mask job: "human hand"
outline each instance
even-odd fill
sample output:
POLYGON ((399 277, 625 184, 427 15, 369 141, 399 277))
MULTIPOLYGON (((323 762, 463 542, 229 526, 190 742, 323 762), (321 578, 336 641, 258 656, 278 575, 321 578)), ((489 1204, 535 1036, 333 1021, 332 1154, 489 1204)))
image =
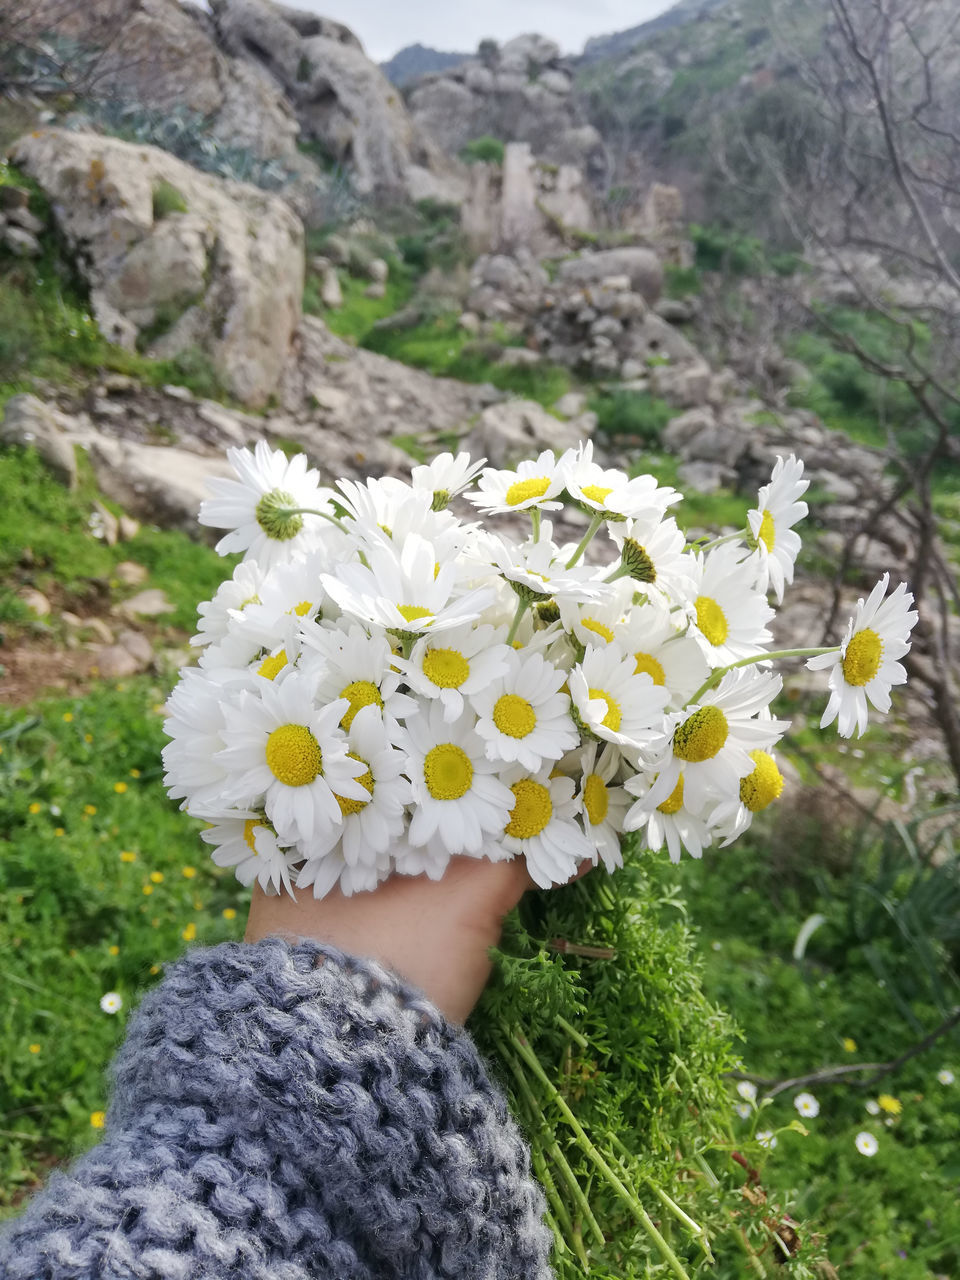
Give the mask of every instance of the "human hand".
POLYGON ((269 897, 255 884, 245 940, 252 943, 272 934, 333 943, 351 954, 374 958, 422 990, 449 1020, 462 1024, 478 1000, 492 968, 487 951, 499 941, 503 919, 527 889, 534 887, 522 857, 500 862, 454 856, 441 880, 395 874, 373 891, 345 897, 337 887, 318 901, 309 890, 301 890, 295 902, 285 893, 269 897))

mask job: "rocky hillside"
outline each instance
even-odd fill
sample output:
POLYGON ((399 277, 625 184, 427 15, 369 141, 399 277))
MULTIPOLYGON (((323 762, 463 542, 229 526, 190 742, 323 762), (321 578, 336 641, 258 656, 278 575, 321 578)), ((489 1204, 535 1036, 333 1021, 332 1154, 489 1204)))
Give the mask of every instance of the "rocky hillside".
POLYGON ((423 75, 435 72, 442 72, 459 65, 471 56, 466 53, 452 53, 429 48, 419 43, 415 43, 400 50, 389 60, 380 64, 381 69, 390 81, 401 88, 423 75))

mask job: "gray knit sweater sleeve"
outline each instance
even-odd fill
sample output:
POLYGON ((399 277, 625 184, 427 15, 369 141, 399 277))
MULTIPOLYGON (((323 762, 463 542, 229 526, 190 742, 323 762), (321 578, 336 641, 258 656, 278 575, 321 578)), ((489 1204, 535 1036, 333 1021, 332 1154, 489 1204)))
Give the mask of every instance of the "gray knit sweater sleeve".
POLYGON ((103 1141, 65 1173, 55 1173, 19 1219, 0 1227, 0 1275, 5 1280, 183 1280, 212 1276, 243 1280, 549 1280, 550 1231, 542 1224, 542 1195, 530 1177, 528 1153, 467 1032, 445 1020, 421 993, 372 961, 351 958, 329 945, 271 938, 255 944, 230 943, 189 952, 142 1001, 112 1068, 114 1086, 103 1141))

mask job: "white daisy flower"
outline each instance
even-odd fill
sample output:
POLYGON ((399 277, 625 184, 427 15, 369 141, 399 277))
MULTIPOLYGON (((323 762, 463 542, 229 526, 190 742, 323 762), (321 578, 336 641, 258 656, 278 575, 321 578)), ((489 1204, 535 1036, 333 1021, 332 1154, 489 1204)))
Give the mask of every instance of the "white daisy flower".
POLYGON ((734 1109, 739 1118, 743 1120, 747 1120, 751 1117, 753 1110, 750 1104, 745 1102, 736 1103, 734 1109))
POLYGON ((511 794, 510 810, 500 842, 507 853, 525 856, 529 874, 541 889, 565 883, 574 875, 581 863, 594 858, 594 848, 576 820, 578 804, 574 796, 575 785, 572 779, 561 775, 553 776, 546 770, 531 777, 521 768, 513 768, 501 775, 511 794))
POLYGON ((758 1093, 758 1089, 754 1082, 747 1080, 737 1081, 736 1090, 740 1097, 749 1103, 755 1103, 758 1093))
POLYGON ((877 1154, 879 1147, 878 1141, 874 1135, 866 1131, 861 1131, 856 1135, 855 1142, 856 1148, 859 1153, 867 1157, 872 1157, 877 1154))
POLYGON ((598 738, 624 746, 642 748, 651 744, 663 731, 663 714, 669 695, 666 689, 655 685, 649 675, 637 674, 634 660, 625 656, 617 644, 608 644, 603 649, 588 648, 582 660, 570 673, 569 686, 575 709, 575 715, 586 731, 598 738))
POLYGON ((349 897, 356 893, 372 891, 389 876, 394 868, 391 856, 385 853, 369 856, 367 860, 354 866, 349 865, 344 858, 342 847, 338 844, 323 857, 304 864, 296 881, 297 888, 312 888, 313 896, 318 900, 327 896, 336 887, 345 897, 349 897))
POLYGON ((937 1072, 937 1079, 940 1084, 946 1086, 952 1085, 955 1081, 955 1076, 953 1071, 948 1068, 944 1068, 937 1072))
POLYGON ((756 550, 756 587, 760 592, 774 591, 778 603, 782 603, 785 587, 793 581, 794 565, 801 546, 800 538, 791 527, 808 514, 808 506, 800 498, 810 485, 803 477, 804 464, 791 455, 785 460, 779 456, 773 470, 770 482, 759 490, 757 508, 748 512, 748 524, 756 550))
POLYGON ((308 861, 297 880, 298 886, 314 883, 320 863, 338 843, 346 865, 351 868, 366 864, 375 867, 382 855, 388 855, 392 844, 401 837, 404 827, 404 811, 410 797, 410 784, 402 775, 406 762, 404 754, 392 747, 378 709, 368 704, 353 715, 348 736, 350 758, 366 767, 356 780, 368 793, 365 801, 334 795, 341 809, 343 825, 319 835, 310 843, 308 861))
POLYGON ((232 448, 227 451, 227 458, 240 480, 213 477, 207 483, 214 496, 202 502, 198 519, 201 524, 232 530, 217 543, 216 550, 223 555, 233 552, 245 552, 245 559, 255 559, 264 571, 291 558, 314 544, 322 534, 321 527, 325 523, 321 517, 289 513, 293 509, 312 509, 334 514, 328 500, 334 495, 319 486, 318 472, 307 469, 306 455, 299 454, 289 461, 281 451, 271 451, 266 441, 257 441, 253 454, 248 449, 232 448))
POLYGON ((598 648, 614 641, 616 631, 630 611, 634 588, 632 583, 622 580, 611 585, 608 599, 595 601, 581 602, 564 596, 556 601, 563 629, 574 636, 582 648, 591 645, 598 648))
POLYGON ((810 657, 805 665, 812 670, 828 670, 830 697, 820 723, 822 729, 836 720, 839 735, 850 738, 855 728, 859 737, 866 731, 868 720, 868 700, 876 710, 886 714, 891 706, 890 689, 906 681, 906 671, 899 661, 910 649, 910 633, 918 619, 918 613, 910 608, 914 598, 902 582, 888 598, 884 599, 889 582, 889 574, 885 573, 866 601, 860 598, 839 651, 810 657))
POLYGON ((481 474, 477 490, 466 494, 466 498, 484 513, 509 513, 536 508, 540 510, 562 510, 563 502, 554 500, 566 487, 566 466, 559 462, 551 450, 545 450, 534 460, 523 460, 518 465, 516 471, 485 468, 481 474))
POLYGON ((617 630, 616 637, 622 649, 635 660, 637 674, 648 674, 655 685, 665 688, 669 693, 668 709, 675 710, 685 705, 710 675, 710 668, 699 643, 689 635, 678 631, 669 612, 651 604, 633 608, 624 625, 617 630))
POLYGON ((657 805, 674 794, 680 775, 684 778, 684 805, 693 814, 701 813, 709 801, 723 801, 739 794, 740 780, 753 772, 757 765, 749 753, 754 750, 767 750, 776 743, 789 726, 789 722, 760 717, 783 686, 780 674, 758 671, 754 666, 728 671, 717 688, 704 695, 698 704, 670 714, 668 748, 656 762, 660 774, 647 797, 647 805, 657 805))
POLYGON ((470 702, 478 717, 475 730, 485 742, 485 753, 489 759, 518 764, 531 773, 537 772, 543 763, 557 760, 579 742, 579 734, 571 716, 569 694, 559 691, 566 683, 566 674, 535 652, 518 655, 508 649, 508 670, 472 696, 470 702))
POLYGON ((685 806, 684 777, 680 775, 672 791, 657 803, 650 796, 657 779, 655 775, 638 774, 624 781, 625 791, 638 798, 626 814, 623 823, 623 831, 644 830, 645 845, 651 852, 657 852, 666 844, 671 862, 680 863, 683 848, 693 857, 699 859, 712 842, 712 831, 700 812, 693 812, 685 806))
POLYGON ((163 748, 164 782, 170 799, 183 800, 182 808, 199 809, 218 801, 228 773, 216 757, 224 745, 222 734, 225 723, 222 708, 225 686, 204 672, 187 668, 180 671, 180 680, 167 699, 164 731, 170 740, 163 748))
POLYGON ((724 544, 705 555, 699 554, 694 559, 694 587, 687 609, 692 624, 690 634, 700 642, 707 660, 713 667, 722 666, 761 652, 773 636, 766 625, 775 614, 764 597, 754 589, 755 570, 748 561, 741 561, 742 550, 731 544, 724 544))
POLYGON ((433 546, 422 537, 413 533, 399 546, 386 542, 379 545, 368 544, 367 556, 370 567, 357 563, 340 564, 334 574, 322 575, 322 585, 344 612, 370 625, 408 634, 439 631, 473 621, 495 600, 493 588, 480 588, 457 595, 464 567, 450 560, 438 566, 433 546))
POLYGON ((882 1112, 879 1103, 874 1099, 868 1099, 864 1105, 868 1113, 872 1116, 877 1116, 882 1112))
POLYGON ((401 511, 409 505, 415 513, 424 515, 430 510, 430 497, 424 492, 415 492, 411 486, 399 478, 387 476, 380 478, 369 478, 361 482, 343 478, 335 482, 339 492, 336 496, 336 500, 356 522, 391 530, 401 511))
POLYGON ((594 742, 586 746, 579 756, 580 784, 577 799, 581 808, 581 818, 586 836, 592 847, 594 863, 599 855, 608 873, 623 865, 620 835, 623 829, 623 821, 630 802, 624 789, 612 783, 620 768, 622 758, 618 749, 612 744, 601 745, 594 742))
POLYGON ((755 766, 750 774, 740 779, 738 796, 724 801, 714 809, 710 816, 710 823, 723 838, 720 847, 726 847, 732 843, 751 826, 754 814, 762 811, 782 795, 784 780, 772 753, 761 750, 752 750, 749 754, 755 766))
POLYGON ((488 538, 487 546, 496 569, 516 590, 526 591, 532 598, 584 601, 603 601, 613 597, 611 586, 597 579, 595 567, 584 565, 567 568, 558 548, 553 544, 546 532, 542 531, 540 541, 518 544, 495 537, 488 538))
POLYGON ((394 657, 393 664, 402 674, 407 685, 413 693, 428 699, 440 699, 446 722, 456 721, 463 714, 465 697, 478 693, 490 683, 507 673, 511 651, 503 642, 507 629, 470 624, 443 632, 438 638, 424 636, 416 642, 408 659, 394 657))
POLYGON ((447 506, 452 497, 469 487, 486 464, 486 457, 472 462, 469 453, 461 452, 454 456, 446 451, 437 456, 428 464, 414 467, 411 472, 413 488, 430 493, 434 510, 441 510, 447 506))
POLYGON ((567 466, 567 490, 572 499, 588 511, 611 521, 620 521, 630 518, 643 517, 647 520, 661 518, 668 507, 681 500, 682 495, 671 487, 660 486, 655 477, 645 474, 631 479, 623 471, 616 469, 604 469, 592 460, 592 441, 589 441, 567 466))
POLYGON ((686 552, 686 537, 674 518, 662 519, 658 513, 650 517, 630 520, 609 527, 609 533, 621 555, 621 566, 636 589, 667 605, 684 604, 695 597, 696 562, 692 554, 686 552))
POLYGON ((255 561, 247 560, 239 563, 234 569, 232 576, 221 583, 212 600, 201 603, 198 608, 198 632, 190 640, 190 645, 199 646, 219 643, 224 639, 232 626, 248 606, 259 602, 259 591, 265 576, 264 570, 255 561))
POLYGON ((778 1139, 772 1130, 763 1130, 757 1132, 756 1137, 757 1142, 764 1148, 770 1150, 775 1149, 778 1144, 778 1139))
POLYGON ((794 1105, 799 1115, 805 1118, 814 1118, 818 1116, 820 1111, 820 1106, 818 1101, 815 1096, 807 1092, 800 1092, 794 1099, 794 1105))
POLYGON ((241 690, 235 700, 224 702, 224 748, 216 756, 229 775, 223 786, 222 804, 248 808, 263 807, 280 839, 288 843, 298 840, 308 845, 334 827, 342 827, 342 815, 337 796, 366 801, 369 793, 356 779, 365 771, 361 763, 347 756, 347 741, 337 725, 351 704, 344 697, 320 708, 313 701, 313 680, 295 671, 278 683, 258 678, 256 691, 241 690))
POLYGON ((111 1015, 116 1014, 123 1006, 123 1001, 119 993, 110 991, 106 993, 100 998, 99 1005, 102 1011, 111 1015))
POLYGON ((442 704, 435 702, 407 722, 399 744, 408 753, 407 772, 413 788, 413 808, 408 834, 410 845, 421 848, 436 836, 449 854, 479 854, 491 836, 498 835, 507 822, 513 800, 511 792, 495 775, 499 763, 487 759, 482 738, 474 730, 474 716, 465 716, 453 725, 444 721, 442 704))
POLYGON ((281 847, 272 824, 261 814, 251 810, 235 810, 221 815, 209 815, 211 826, 201 832, 201 839, 214 847, 212 858, 215 864, 222 867, 232 867, 239 882, 247 887, 256 881, 267 894, 276 894, 285 888, 292 896, 291 875, 293 868, 304 856, 296 847, 281 847))
POLYGON ((264 648, 274 648, 291 640, 301 628, 308 632, 319 617, 325 604, 327 616, 339 612, 327 598, 321 584, 321 576, 331 567, 331 558, 327 552, 311 552, 304 557, 288 564, 278 566, 266 576, 260 587, 258 599, 248 605, 238 619, 233 632, 264 648))
POLYGON ((418 713, 418 706, 415 699, 399 691, 401 677, 394 664, 395 659, 388 640, 382 633, 371 635, 357 624, 346 627, 315 627, 308 632, 304 641, 306 651, 301 659, 302 669, 315 680, 314 701, 321 704, 344 698, 349 704, 340 725, 345 731, 350 729, 356 715, 363 707, 374 705, 383 718, 388 737, 394 741, 399 731, 398 722, 418 713))

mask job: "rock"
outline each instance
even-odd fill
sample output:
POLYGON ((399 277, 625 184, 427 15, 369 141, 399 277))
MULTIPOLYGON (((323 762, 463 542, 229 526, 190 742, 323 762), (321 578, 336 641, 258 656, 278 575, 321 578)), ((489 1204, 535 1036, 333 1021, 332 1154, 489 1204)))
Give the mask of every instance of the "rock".
POLYGON ((564 418, 570 418, 577 417, 586 409, 587 397, 584 393, 571 391, 562 396, 553 406, 554 412, 564 418))
POLYGON ((125 617, 131 618, 139 616, 152 617, 174 611, 175 607, 169 600, 164 591, 158 588, 148 588, 116 606, 115 611, 125 617))
POLYGON ((640 380, 644 380, 644 390, 646 386, 646 381, 645 377, 647 370, 647 366, 642 362, 633 358, 629 358, 622 362, 619 373, 621 378, 626 382, 632 382, 640 380))
POLYGON ((712 493, 721 488, 732 486, 736 480, 736 473, 717 463, 702 461, 692 461, 681 464, 678 468, 678 479, 683 486, 705 493, 712 493))
POLYGON ((558 452, 578 445, 588 424, 582 419, 565 422, 558 420, 534 401, 512 400, 485 408, 468 439, 467 448, 472 454, 486 456, 493 467, 502 467, 550 447, 558 452))
POLYGON ((143 669, 134 655, 121 645, 114 644, 97 647, 91 657, 90 674, 99 676, 105 679, 125 679, 137 674, 143 669))
POLYGON ((656 305, 656 313, 667 322, 671 324, 681 324, 688 323, 694 319, 697 313, 697 306, 691 298, 660 298, 656 305))
POLYGON ((817 470, 806 473, 811 484, 823 489, 834 499, 840 502, 849 503, 856 501, 860 492, 858 486, 851 480, 826 470, 817 470))
POLYGON ((663 429, 660 434, 660 442, 664 449, 671 453, 684 455, 687 445, 705 431, 709 430, 714 426, 715 420, 711 412, 704 408, 694 408, 672 419, 663 429))
POLYGON ((262 0, 212 0, 211 7, 220 41, 229 53, 254 61, 282 86, 295 111, 304 139, 319 139, 336 157, 351 165, 355 187, 362 194, 404 191, 414 140, 413 127, 399 94, 375 64, 368 60, 355 36, 338 22, 262 0))
POLYGON ((685 445, 684 453, 690 460, 717 463, 732 471, 749 447, 749 437, 729 426, 719 423, 713 423, 706 427, 685 445))
POLYGON ((6 211, 4 215, 8 226, 17 227, 27 232, 34 237, 41 235, 45 229, 45 224, 42 220, 31 213, 27 207, 15 207, 6 211))
POLYGON ((10 219, 11 214, 19 210, 27 210, 30 196, 29 190, 14 184, 0 186, 0 214, 10 219))
POLYGON ((374 281, 364 290, 364 296, 370 299, 379 300, 383 299, 386 295, 386 283, 383 281, 374 281))
POLYGON ((281 199, 258 189, 198 172, 163 150, 93 134, 51 129, 35 131, 14 145, 13 157, 40 185, 52 201, 56 222, 82 263, 95 315, 109 333, 111 324, 128 343, 142 329, 164 319, 169 326, 152 344, 156 354, 167 356, 198 348, 208 354, 228 389, 242 402, 259 407, 274 393, 301 314, 304 263, 302 226, 281 199), (167 206, 158 208, 159 192, 167 206))
POLYGON ((2 241, 16 255, 22 257, 39 257, 43 250, 34 235, 27 231, 12 225, 5 225, 2 230, 2 241))
POLYGON ((137 512, 148 522, 181 529, 194 537, 200 536, 196 518, 201 501, 207 496, 206 481, 213 476, 236 478, 223 455, 205 456, 176 447, 160 447, 94 436, 89 441, 89 457, 101 492, 126 508, 137 512))
POLYGON ((542 363, 542 358, 539 352, 525 347, 514 347, 505 347, 497 363, 503 366, 512 367, 532 367, 542 363))
POLYGON ((32 588, 24 588, 18 594, 21 601, 38 617, 48 617, 51 612, 51 605, 49 599, 39 590, 32 588))
POLYGON ((119 537, 119 520, 113 513, 99 501, 93 503, 94 513, 91 519, 91 526, 95 526, 95 536, 100 537, 109 546, 115 546, 119 537))
POLYGON ((328 309, 339 309, 343 304, 343 294, 338 274, 335 268, 329 266, 324 273, 321 285, 320 294, 322 305, 328 309))
POLYGON ((584 285, 599 284, 608 277, 624 275, 629 278, 631 287, 642 296, 648 304, 653 305, 660 296, 663 282, 663 268, 656 254, 651 250, 638 247, 625 247, 584 253, 559 265, 558 278, 564 282, 584 285))
POLYGON ((114 575, 119 581, 126 585, 139 585, 146 581, 149 575, 147 569, 142 565, 133 561, 122 561, 115 566, 114 575))
POLYGON ((370 279, 375 283, 385 283, 389 277, 389 267, 387 262, 381 258, 374 258, 369 264, 367 273, 370 279))
POLYGON ((87 617, 80 617, 72 613, 64 611, 61 615, 64 624, 73 631, 91 633, 101 644, 108 645, 113 644, 114 638, 112 630, 103 619, 95 616, 87 617))
POLYGON ((313 399, 320 410, 335 416, 343 416, 348 413, 351 401, 350 395, 345 391, 332 387, 317 387, 313 393, 313 399))
POLYGON ((154 655, 152 646, 148 638, 141 633, 130 629, 121 632, 117 638, 117 643, 125 649, 137 662, 140 669, 144 670, 151 665, 154 655))
POLYGON ((65 430, 69 421, 56 410, 29 394, 13 396, 6 404, 3 421, 0 425, 0 442, 34 448, 54 475, 71 490, 77 486, 77 464, 73 446, 65 430))
POLYGON ((572 82, 570 78, 564 71, 549 70, 542 73, 537 80, 539 84, 553 93, 561 95, 570 94, 572 87, 572 82))
POLYGON ((470 334, 474 335, 478 333, 480 329, 480 321, 478 316, 472 312, 464 312, 459 318, 458 323, 458 327, 470 334))
POLYGON ((650 383, 653 393, 680 407, 701 406, 707 404, 711 381, 711 371, 707 365, 700 364, 686 367, 659 366, 650 370, 650 383))

